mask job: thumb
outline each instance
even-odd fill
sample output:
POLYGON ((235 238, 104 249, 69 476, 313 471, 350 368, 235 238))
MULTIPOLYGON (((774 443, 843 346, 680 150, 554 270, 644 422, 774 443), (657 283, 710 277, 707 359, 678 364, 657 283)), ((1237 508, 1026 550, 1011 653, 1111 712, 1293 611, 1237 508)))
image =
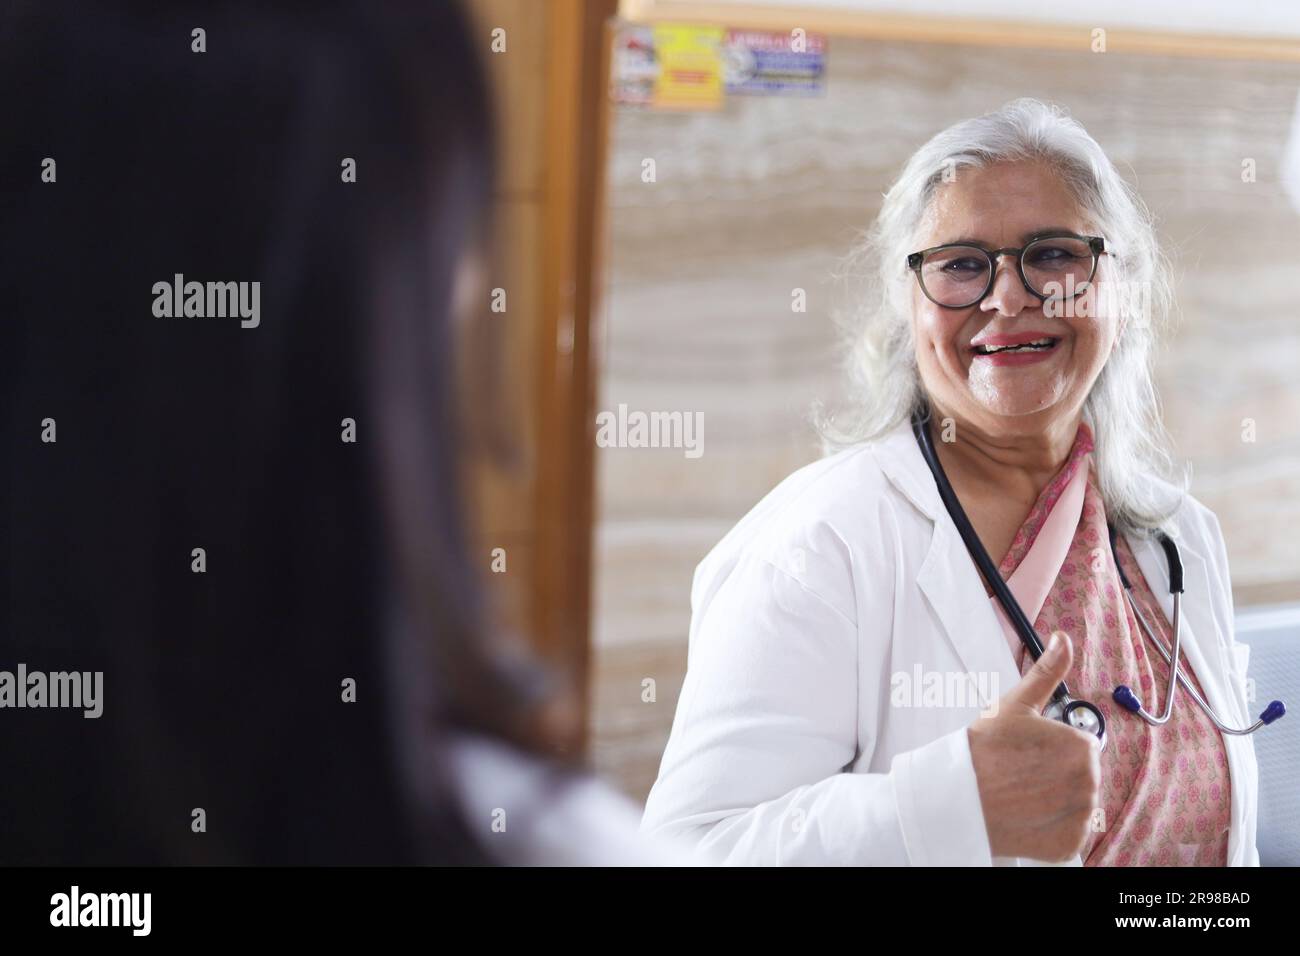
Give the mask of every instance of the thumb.
POLYGON ((1045 652, 1003 700, 1008 704, 1019 704, 1036 714, 1041 713, 1059 684, 1063 681, 1072 664, 1072 647, 1068 636, 1060 631, 1053 631, 1045 652))

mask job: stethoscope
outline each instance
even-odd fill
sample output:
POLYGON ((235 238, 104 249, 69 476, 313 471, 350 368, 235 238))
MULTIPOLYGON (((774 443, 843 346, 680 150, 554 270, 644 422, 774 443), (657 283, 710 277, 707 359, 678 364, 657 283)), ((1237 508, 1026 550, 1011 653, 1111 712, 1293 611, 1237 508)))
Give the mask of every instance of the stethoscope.
MULTIPOLYGON (((1245 729, 1226 726, 1180 670, 1180 602, 1183 589, 1183 569, 1179 552, 1172 539, 1156 530, 1156 537, 1166 554, 1173 605, 1171 623, 1174 637, 1172 654, 1150 627, 1132 597, 1131 584, 1121 566, 1116 551, 1116 528, 1108 522, 1111 549, 1129 605, 1143 632, 1170 667, 1169 687, 1162 713, 1158 716, 1147 711, 1131 688, 1125 685, 1117 686, 1112 696, 1117 704, 1154 726, 1162 725, 1170 719, 1176 685, 1182 687, 1222 733, 1237 735, 1249 734, 1285 715, 1285 705, 1279 700, 1272 701, 1255 722, 1245 729)), ((959 501, 938 458, 926 423, 929 417, 928 409, 918 408, 912 416, 912 426, 923 456, 934 477, 940 495, 972 558, 1033 659, 1037 661, 1044 651, 1043 643, 984 548, 959 501)), ((1072 697, 1066 684, 1061 682, 1042 714, 1096 736, 1104 749, 1106 741, 1106 720, 1095 704, 1072 697)))

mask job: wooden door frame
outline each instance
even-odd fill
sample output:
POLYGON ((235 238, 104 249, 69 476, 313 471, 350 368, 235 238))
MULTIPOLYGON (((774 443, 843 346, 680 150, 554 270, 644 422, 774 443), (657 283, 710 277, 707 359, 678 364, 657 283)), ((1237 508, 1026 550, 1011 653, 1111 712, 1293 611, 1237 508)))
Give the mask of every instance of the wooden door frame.
MULTIPOLYGON (((608 123, 609 24, 617 11, 618 0, 553 0, 548 12, 546 123, 542 220, 540 227, 542 278, 537 418, 536 547, 532 593, 537 649, 571 679, 583 715, 590 714, 591 622, 595 482, 594 427, 603 328, 601 283, 605 228, 605 170, 608 123)), ((588 721, 584 719, 578 746, 585 751, 589 737, 588 721)))

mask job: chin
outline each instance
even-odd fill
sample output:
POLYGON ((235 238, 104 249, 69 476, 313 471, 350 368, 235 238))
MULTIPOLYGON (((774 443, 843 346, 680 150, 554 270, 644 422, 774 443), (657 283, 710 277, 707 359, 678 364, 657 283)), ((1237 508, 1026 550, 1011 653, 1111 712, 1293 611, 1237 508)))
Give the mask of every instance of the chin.
POLYGON ((971 382, 971 394, 973 402, 988 414, 1006 418, 1023 418, 1049 412, 1061 402, 1062 394, 1058 390, 1048 387, 1030 390, 995 388, 984 383, 971 382))

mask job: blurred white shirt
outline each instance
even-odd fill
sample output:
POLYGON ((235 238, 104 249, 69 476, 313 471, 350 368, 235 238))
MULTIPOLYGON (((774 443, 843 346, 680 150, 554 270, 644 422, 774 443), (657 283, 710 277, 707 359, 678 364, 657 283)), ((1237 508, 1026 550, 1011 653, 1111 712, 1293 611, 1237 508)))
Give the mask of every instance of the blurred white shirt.
POLYGON ((676 839, 652 837, 640 832, 641 806, 593 776, 578 776, 570 780, 556 774, 543 759, 525 754, 508 745, 481 736, 465 737, 452 744, 450 758, 465 814, 472 828, 482 827, 484 848, 503 864, 515 866, 703 866, 710 862, 697 848, 676 839))

